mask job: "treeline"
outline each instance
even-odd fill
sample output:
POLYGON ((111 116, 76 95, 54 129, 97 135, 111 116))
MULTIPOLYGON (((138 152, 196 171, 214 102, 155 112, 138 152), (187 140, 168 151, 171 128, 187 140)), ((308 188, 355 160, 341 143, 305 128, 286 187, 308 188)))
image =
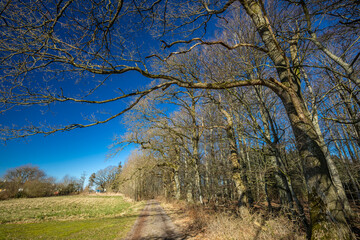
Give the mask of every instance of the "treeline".
POLYGON ((11 198, 30 197, 36 197, 57 196, 82 193, 90 193, 95 191, 104 192, 117 192, 120 184, 119 177, 122 170, 121 162, 118 166, 109 166, 96 172, 91 174, 88 179, 88 183, 85 187, 86 176, 85 172, 78 178, 67 175, 62 178, 63 179, 57 182, 55 178, 47 176, 47 174, 37 166, 27 165, 20 166, 12 169, 8 169, 2 178, 0 178, 0 200, 11 198))
POLYGON ((75 177, 71 177, 67 175, 59 182, 56 182, 55 178, 47 176, 47 174, 37 166, 25 165, 12 169, 8 169, 0 181, 0 200, 11 198, 30 197, 40 197, 53 196, 74 194, 83 191, 83 187, 85 179, 84 173, 79 179, 75 177))

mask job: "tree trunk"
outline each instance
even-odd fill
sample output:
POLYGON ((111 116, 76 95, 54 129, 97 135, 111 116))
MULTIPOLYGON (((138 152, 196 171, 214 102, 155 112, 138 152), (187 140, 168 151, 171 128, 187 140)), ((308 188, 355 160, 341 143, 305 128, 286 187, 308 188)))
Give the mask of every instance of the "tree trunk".
POLYGON ((330 171, 326 157, 322 147, 323 143, 318 135, 312 122, 306 115, 309 115, 305 113, 306 109, 295 106, 289 94, 282 94, 287 96, 281 96, 290 120, 293 129, 297 144, 297 148, 303 161, 305 178, 308 189, 308 199, 310 207, 312 238, 315 239, 322 237, 325 239, 351 239, 352 235, 349 227, 347 223, 347 215, 343 199, 339 196, 338 191, 332 179, 330 171))
POLYGON ((326 157, 327 153, 323 151, 322 142, 318 139, 321 137, 316 131, 307 108, 301 95, 301 85, 298 79, 294 78, 289 60, 286 53, 277 40, 263 6, 258 1, 252 0, 240 0, 247 13, 251 18, 260 36, 268 51, 267 54, 271 59, 276 69, 280 82, 270 78, 271 83, 266 83, 281 99, 284 105, 296 139, 296 145, 303 162, 304 168, 304 173, 308 189, 308 199, 310 207, 311 227, 311 238, 316 239, 351 239, 353 236, 347 222, 348 215, 344 209, 344 200, 339 197, 337 189, 332 180, 326 157))
MULTIPOLYGON (((302 67, 301 71, 304 76, 305 82, 309 90, 312 102, 312 108, 311 119, 315 130, 319 138, 320 145, 325 156, 330 173, 335 186, 338 192, 339 197, 341 198, 344 204, 344 207, 346 211, 348 216, 353 216, 353 212, 347 199, 345 191, 341 181, 339 173, 337 168, 331 156, 328 148, 322 135, 320 127, 317 109, 315 96, 312 88, 306 73, 302 67)), ((297 53, 297 45, 292 43, 292 47, 295 48, 297 53)), ((297 58, 294 61, 297 66, 299 65, 297 58)), ((292 55, 296 55, 293 52, 292 55)), ((295 56, 291 56, 294 58, 295 59, 295 56)))
POLYGON ((175 198, 176 200, 180 200, 181 194, 180 188, 179 173, 178 169, 175 169, 173 175, 174 173, 173 179, 174 177, 174 184, 175 182, 174 186, 175 198))
POLYGON ((200 164, 199 143, 201 134, 200 133, 199 127, 197 123, 197 119, 196 106, 197 101, 195 98, 193 91, 188 91, 188 93, 191 99, 191 104, 188 110, 189 111, 192 122, 191 123, 191 127, 192 135, 191 142, 193 150, 191 158, 191 166, 193 167, 195 180, 194 178, 195 193, 196 193, 200 203, 203 204, 203 196, 201 186, 200 164))
POLYGON ((264 190, 266 198, 266 199, 268 206, 268 211, 271 212, 273 211, 271 203, 271 200, 268 193, 268 188, 267 186, 268 180, 266 176, 264 178, 264 190))
POLYGON ((181 155, 180 148, 177 146, 175 146, 175 166, 173 167, 173 171, 174 177, 173 175, 174 181, 174 186, 175 198, 176 200, 180 200, 181 196, 181 187, 179 177, 179 168, 181 155))
POLYGON ((197 194, 198 194, 199 201, 202 205, 203 203, 203 198, 201 186, 201 177, 199 169, 200 165, 199 146, 199 138, 197 129, 193 129, 193 133, 192 144, 193 148, 192 159, 192 166, 194 167, 195 181, 195 189, 197 194))
POLYGON ((250 207, 251 203, 251 198, 249 195, 251 194, 247 186, 247 179, 242 171, 240 163, 240 157, 238 152, 238 148, 235 135, 233 120, 231 114, 222 107, 220 102, 216 102, 218 107, 225 117, 227 122, 227 126, 225 128, 230 147, 230 160, 232 167, 232 178, 235 184, 236 189, 238 196, 238 207, 242 207, 245 206, 250 207))
POLYGON ((282 207, 285 206, 293 212, 293 201, 290 190, 287 183, 288 182, 284 173, 285 169, 281 166, 280 157, 280 153, 277 144, 280 143, 276 132, 271 130, 269 125, 271 124, 272 128, 274 128, 271 117, 267 110, 260 92, 261 89, 254 87, 257 94, 257 98, 260 103, 260 114, 264 129, 263 130, 263 134, 266 141, 267 145, 271 150, 268 154, 271 162, 273 166, 276 170, 275 173, 275 177, 282 207), (273 137, 271 137, 271 132, 273 133, 273 137))
POLYGON ((194 202, 193 201, 192 187, 192 183, 191 179, 192 177, 192 173, 191 175, 192 170, 191 165, 190 167, 188 161, 185 157, 184 163, 185 161, 185 171, 186 189, 186 201, 190 203, 194 202))

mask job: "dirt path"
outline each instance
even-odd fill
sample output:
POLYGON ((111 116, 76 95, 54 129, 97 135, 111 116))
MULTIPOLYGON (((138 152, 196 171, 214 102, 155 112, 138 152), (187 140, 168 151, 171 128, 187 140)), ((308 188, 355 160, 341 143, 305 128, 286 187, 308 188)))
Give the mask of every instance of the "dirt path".
POLYGON ((147 203, 139 217, 135 223, 133 229, 125 240, 158 240, 162 239, 167 240, 171 240, 186 239, 178 233, 175 226, 172 222, 170 218, 165 212, 164 210, 156 200, 151 200, 147 202, 147 203))

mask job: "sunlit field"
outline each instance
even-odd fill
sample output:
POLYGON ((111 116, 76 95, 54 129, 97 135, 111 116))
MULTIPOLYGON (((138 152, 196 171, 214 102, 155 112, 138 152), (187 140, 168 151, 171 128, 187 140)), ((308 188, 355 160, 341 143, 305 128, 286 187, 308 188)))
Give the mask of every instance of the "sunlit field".
POLYGON ((124 237, 131 228, 143 203, 135 203, 127 201, 121 196, 84 195, 82 196, 67 196, 43 198, 21 199, 13 199, 4 201, 0 201, 0 239, 120 239, 124 237))

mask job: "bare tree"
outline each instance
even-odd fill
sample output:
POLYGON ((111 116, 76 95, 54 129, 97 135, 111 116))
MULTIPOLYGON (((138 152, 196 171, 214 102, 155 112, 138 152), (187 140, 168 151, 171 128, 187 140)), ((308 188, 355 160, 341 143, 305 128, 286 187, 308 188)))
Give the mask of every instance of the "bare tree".
POLYGON ((101 190, 104 191, 107 187, 112 188, 112 186, 116 179, 117 174, 119 173, 118 170, 119 170, 117 166, 109 166, 105 168, 98 171, 90 176, 89 181, 91 185, 94 184, 101 190))
POLYGON ((23 184, 28 181, 39 180, 44 179, 46 175, 44 171, 39 169, 39 167, 35 166, 28 165, 24 165, 16 168, 7 170, 4 176, 4 180, 9 181, 7 182, 12 182, 20 184, 23 184))

